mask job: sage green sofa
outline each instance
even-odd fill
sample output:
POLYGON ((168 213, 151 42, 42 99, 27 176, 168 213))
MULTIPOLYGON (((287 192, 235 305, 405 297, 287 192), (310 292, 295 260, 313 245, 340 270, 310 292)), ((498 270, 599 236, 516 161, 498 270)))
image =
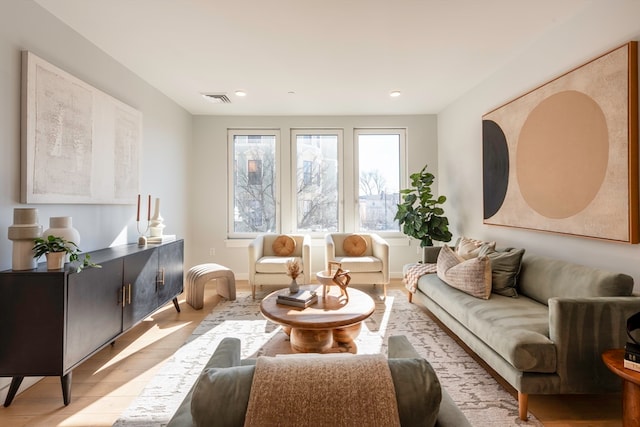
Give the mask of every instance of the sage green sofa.
MULTIPOLYGON (((626 319, 640 310, 640 297, 632 295, 634 281, 630 276, 525 253, 516 283, 517 297, 504 296, 494 293, 486 300, 474 297, 449 286, 435 274, 426 274, 419 278, 415 294, 409 293, 409 299, 420 302, 504 379, 518 391, 520 419, 527 420, 528 394, 583 394, 621 391, 621 381, 605 367, 601 359, 602 352, 607 349, 624 347, 626 340, 626 319)), ((426 263, 437 263, 440 247, 429 247, 426 263)))
MULTIPOLYGON (((205 425, 209 427, 243 427, 256 359, 240 359, 240 340, 235 338, 224 338, 221 342, 204 368, 197 382, 188 393, 166 427, 189 427, 205 425)), ((443 427, 466 427, 471 425, 445 390, 441 388, 436 374, 426 360, 420 357, 404 336, 389 337, 388 360, 395 391, 399 414, 402 427, 420 427, 434 426, 443 427)))

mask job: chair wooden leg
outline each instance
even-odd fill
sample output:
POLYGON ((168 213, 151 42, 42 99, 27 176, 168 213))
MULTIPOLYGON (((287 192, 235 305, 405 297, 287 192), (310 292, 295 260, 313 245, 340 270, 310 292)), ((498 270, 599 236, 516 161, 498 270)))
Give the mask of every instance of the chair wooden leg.
POLYGON ((255 299, 256 285, 254 284, 251 285, 252 291, 252 297, 254 301, 255 299))
POLYGON ((528 394, 518 391, 518 398, 519 416, 521 420, 526 421, 527 421, 528 417, 527 415, 528 413, 528 394))
POLYGON ((383 284, 383 294, 384 298, 382 299, 386 299, 387 295, 387 284, 383 284))
POLYGON ((408 293, 408 299, 409 303, 413 303, 412 302, 413 293, 409 291, 407 291, 408 293))

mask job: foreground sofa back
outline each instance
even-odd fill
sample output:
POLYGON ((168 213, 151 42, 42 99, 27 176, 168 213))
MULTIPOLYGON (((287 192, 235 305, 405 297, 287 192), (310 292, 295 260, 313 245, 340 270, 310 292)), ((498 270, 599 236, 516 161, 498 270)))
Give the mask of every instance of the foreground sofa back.
MULTIPOLYGON (((198 379, 183 401, 166 427, 192 427, 198 425, 234 427, 243 427, 248 403, 256 359, 240 359, 240 340, 236 338, 224 338, 220 343, 198 379), (210 383, 212 376, 222 374, 215 382, 210 383)), ((424 427, 428 426, 447 427, 466 427, 471 425, 444 389, 441 389, 437 376, 426 360, 422 359, 404 336, 394 336, 389 338, 389 366, 394 385, 402 427, 424 427)), ((329 355, 326 362, 332 361, 329 355)))
MULTIPOLYGON (((620 380, 604 366, 600 356, 604 350, 623 347, 626 341, 626 319, 640 310, 640 298, 632 295, 633 279, 628 275, 609 272, 541 256, 525 255, 517 283, 518 298, 512 298, 494 294, 487 300, 473 297, 449 286, 434 274, 423 275, 418 282, 418 291, 412 297, 422 303, 471 349, 518 391, 521 418, 526 419, 528 394, 601 393, 620 390, 620 380)), ((436 263, 438 248, 430 248, 429 259, 436 263)))

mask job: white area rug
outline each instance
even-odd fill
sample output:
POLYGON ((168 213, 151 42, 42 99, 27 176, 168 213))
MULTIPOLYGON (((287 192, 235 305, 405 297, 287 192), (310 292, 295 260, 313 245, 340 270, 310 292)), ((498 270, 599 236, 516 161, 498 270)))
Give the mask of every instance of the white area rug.
MULTIPOLYGON (((369 292, 376 301, 376 311, 363 325, 362 331, 356 342, 358 354, 387 353, 388 337, 392 335, 405 335, 420 354, 431 363, 441 382, 473 426, 489 426, 494 427, 522 425, 535 426, 543 425, 530 414, 529 422, 519 421, 517 400, 502 387, 426 314, 423 306, 408 303, 406 294, 399 290, 389 290, 387 299, 382 301, 380 288, 359 288, 369 292)), ((162 368, 113 426, 120 427, 163 426, 167 423, 193 384, 219 342, 225 337, 231 336, 242 339, 242 358, 291 352, 286 336, 280 327, 264 319, 259 311, 259 299, 267 293, 257 294, 254 302, 249 292, 239 292, 236 301, 221 301, 194 331, 189 339, 162 368)), ((338 347, 337 351, 347 351, 338 347)))

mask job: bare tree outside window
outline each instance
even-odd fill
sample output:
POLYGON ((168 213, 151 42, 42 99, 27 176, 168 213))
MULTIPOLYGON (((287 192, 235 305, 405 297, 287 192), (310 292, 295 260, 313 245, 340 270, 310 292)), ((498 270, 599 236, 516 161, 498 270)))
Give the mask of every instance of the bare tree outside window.
POLYGON ((399 231, 399 224, 394 219, 399 201, 399 194, 401 146, 401 134, 399 130, 395 132, 373 133, 357 132, 359 172, 359 215, 361 231, 399 231))
POLYGON ((297 206, 296 210, 297 222, 297 230, 301 232, 325 232, 338 230, 338 135, 298 134, 296 138, 296 157, 297 161, 296 176, 296 190, 297 206))
POLYGON ((276 230, 275 146, 275 135, 233 135, 234 164, 237 169, 234 175, 236 180, 233 184, 234 200, 234 219, 233 224, 234 232, 268 232, 276 230))

